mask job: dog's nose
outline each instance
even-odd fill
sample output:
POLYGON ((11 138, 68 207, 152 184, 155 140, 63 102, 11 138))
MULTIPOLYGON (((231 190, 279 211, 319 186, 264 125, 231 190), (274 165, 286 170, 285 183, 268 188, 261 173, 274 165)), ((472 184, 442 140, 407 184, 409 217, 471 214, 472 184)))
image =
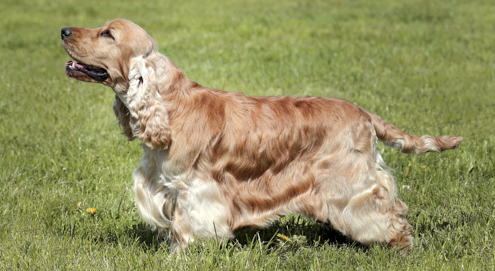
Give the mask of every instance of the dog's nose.
POLYGON ((70 37, 72 35, 72 31, 68 28, 63 28, 61 31, 61 37, 63 41, 66 38, 70 37))

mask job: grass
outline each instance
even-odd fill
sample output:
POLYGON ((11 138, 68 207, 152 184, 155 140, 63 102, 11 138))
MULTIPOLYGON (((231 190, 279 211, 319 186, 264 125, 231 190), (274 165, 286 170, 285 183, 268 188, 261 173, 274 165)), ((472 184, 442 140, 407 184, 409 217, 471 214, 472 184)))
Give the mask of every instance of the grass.
POLYGON ((491 1, 419 0, 295 1, 261 0, 237 1, 118 1, 35 1, 3 0, 0 4, 0 132, 0 270, 149 270, 154 269, 197 270, 278 269, 282 270, 361 269, 371 270, 410 269, 448 270, 453 269, 492 270, 495 265, 495 135, 494 115, 495 108, 495 7, 491 1), (300 216, 284 217, 267 229, 239 231, 234 241, 221 245, 212 241, 193 245, 181 255, 171 255, 166 244, 140 220, 133 203, 131 173, 140 161, 141 151, 138 142, 127 142, 120 133, 111 108, 113 97, 111 90, 102 86, 69 80, 63 73, 64 63, 69 60, 60 43, 60 29, 65 26, 97 27, 116 17, 128 18, 143 26, 158 42, 160 51, 170 57, 193 80, 205 86, 256 95, 308 95, 344 98, 380 115, 411 134, 462 135, 465 139, 459 149, 440 154, 406 155, 390 148, 380 147, 389 166, 394 169, 401 198, 409 205, 408 219, 415 229, 415 250, 405 256, 379 245, 366 247, 353 243, 326 226, 300 216), (87 208, 97 208, 94 214, 87 213, 87 208), (289 242, 276 234, 289 236, 289 242))

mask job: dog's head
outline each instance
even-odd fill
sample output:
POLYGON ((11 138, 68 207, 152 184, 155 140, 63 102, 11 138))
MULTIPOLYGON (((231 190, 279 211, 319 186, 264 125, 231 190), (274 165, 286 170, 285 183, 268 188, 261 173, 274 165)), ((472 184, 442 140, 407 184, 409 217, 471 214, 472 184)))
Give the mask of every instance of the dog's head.
POLYGON ((67 62, 66 71, 67 76, 82 81, 100 83, 112 87, 117 93, 127 91, 129 80, 129 73, 135 59, 142 59, 157 51, 157 46, 155 40, 148 35, 141 27, 127 20, 117 19, 106 23, 101 27, 93 29, 74 27, 67 27, 62 29, 61 33, 62 43, 66 51, 74 61, 67 62))
POLYGON ((189 82, 179 69, 169 60, 158 52, 156 41, 137 25, 129 21, 121 19, 117 19, 106 23, 102 27, 93 29, 74 27, 63 28, 61 32, 62 43, 66 51, 75 60, 67 62, 66 73, 68 77, 87 82, 94 82, 109 86, 115 91, 116 95, 114 106, 114 111, 125 135, 131 140, 140 138, 151 148, 156 147, 167 148, 170 138, 168 123, 168 112, 162 107, 157 106, 162 104, 159 90, 175 89, 183 85, 179 82, 189 82), (152 113, 156 117, 150 117, 152 113), (157 72, 161 76, 156 76, 157 72))

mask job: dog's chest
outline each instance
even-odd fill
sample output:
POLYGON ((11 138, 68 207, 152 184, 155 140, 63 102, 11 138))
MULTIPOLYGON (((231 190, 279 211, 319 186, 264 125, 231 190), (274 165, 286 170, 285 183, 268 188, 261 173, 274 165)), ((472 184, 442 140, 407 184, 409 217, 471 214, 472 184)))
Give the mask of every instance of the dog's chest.
MULTIPOLYGON (((156 208, 176 227, 186 227, 191 231, 189 238, 194 238, 195 235, 216 234, 221 237, 230 237, 232 234, 228 225, 228 212, 226 205, 225 198, 218 184, 214 181, 208 178, 201 178, 200 175, 181 171, 181 168, 177 166, 177 162, 169 159, 167 151, 162 150, 150 149, 144 145, 144 153, 141 165, 145 172, 143 180, 137 179, 144 182, 143 187, 148 190, 151 196, 158 205, 151 208, 156 208), (185 225, 178 225, 183 222, 185 225)), ((151 209, 150 211, 141 211, 141 213, 152 213, 151 209)))
POLYGON ((161 182, 170 182, 170 180, 179 178, 180 176, 184 174, 184 167, 169 157, 169 152, 170 151, 156 148, 152 149, 143 144, 143 151, 142 164, 147 164, 150 168, 150 173, 154 173, 155 177, 159 177, 161 182))

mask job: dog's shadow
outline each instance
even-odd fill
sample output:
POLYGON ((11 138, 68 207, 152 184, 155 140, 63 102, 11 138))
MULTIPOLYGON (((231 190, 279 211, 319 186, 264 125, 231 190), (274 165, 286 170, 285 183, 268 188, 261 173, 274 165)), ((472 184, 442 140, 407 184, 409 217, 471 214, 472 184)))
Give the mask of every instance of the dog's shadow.
MULTIPOLYGON (((279 245, 284 242, 293 244, 299 246, 321 246, 325 244, 340 246, 353 246, 365 249, 367 247, 357 243, 334 229, 329 225, 325 223, 316 222, 310 219, 296 215, 283 218, 276 221, 266 228, 259 228, 255 229, 247 228, 243 228, 239 229, 234 232, 235 236, 228 243, 243 247, 248 247, 253 245, 253 243, 260 242, 271 247, 279 245)), ((142 222, 140 222, 127 230, 127 235, 134 240, 137 240, 138 244, 146 250, 157 251, 163 246, 167 246, 167 242, 164 238, 159 236, 156 230, 152 230, 149 226, 142 222)))
POLYGON ((301 216, 291 216, 276 221, 266 228, 243 228, 235 231, 235 236, 234 241, 242 245, 246 245, 250 244, 254 241, 269 242, 276 240, 291 242, 303 242, 308 245, 330 243, 328 244, 349 245, 355 243, 353 241, 332 228, 329 224, 316 222, 301 216))

